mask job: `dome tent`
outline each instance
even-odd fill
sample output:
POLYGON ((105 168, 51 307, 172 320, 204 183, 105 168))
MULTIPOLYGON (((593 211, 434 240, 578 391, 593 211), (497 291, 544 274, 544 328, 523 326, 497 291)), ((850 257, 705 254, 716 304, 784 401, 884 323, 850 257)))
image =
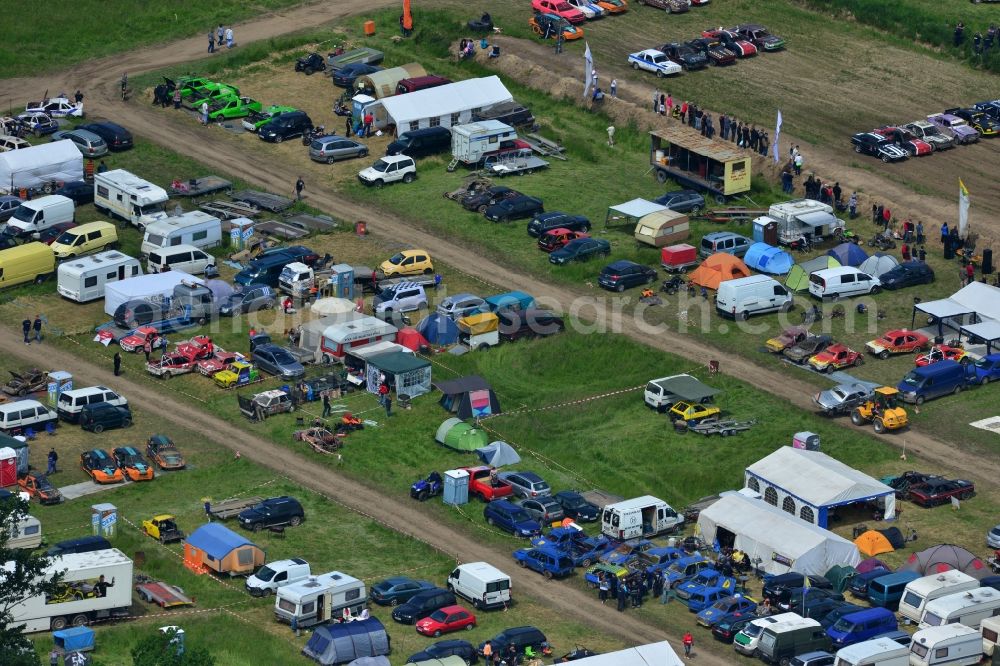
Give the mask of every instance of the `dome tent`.
POLYGON ((855 539, 854 542, 861 554, 867 557, 873 557, 885 553, 893 552, 895 549, 886 536, 875 530, 867 530, 855 539))
POLYGON ((471 452, 487 445, 489 439, 486 432, 456 418, 449 418, 443 422, 436 432, 435 440, 450 448, 460 451, 471 452))
POLYGON ((412 327, 407 327, 400 330, 397 334, 396 343, 402 345, 415 352, 430 347, 430 343, 422 334, 412 327))
POLYGON ((317 299, 310 307, 311 312, 320 317, 332 316, 355 312, 357 307, 355 303, 348 299, 332 297, 317 299))
POLYGON ((457 343, 459 331, 455 322, 446 316, 436 313, 432 313, 419 322, 416 329, 422 336, 432 344, 439 345, 449 345, 457 343))
POLYGON ((859 573, 866 573, 874 570, 878 568, 882 568, 891 571, 892 569, 889 565, 875 557, 869 557, 861 562, 855 567, 859 573))
POLYGON ((520 463, 521 459, 519 455, 508 443, 501 441, 495 441, 486 446, 476 449, 476 453, 484 464, 496 467, 498 467, 520 463))
POLYGON ((823 575, 831 584, 834 590, 838 592, 843 593, 849 584, 851 579, 859 573, 855 567, 839 565, 835 565, 823 575))
POLYGON ((726 253, 715 253, 709 257, 689 275, 689 282, 711 289, 717 289, 720 283, 727 280, 749 277, 752 273, 745 263, 737 257, 726 253))
POLYGON ((836 259, 843 266, 859 267, 868 257, 867 253, 857 244, 850 242, 846 242, 838 245, 827 252, 827 255, 836 259))
POLYGON ((787 274, 795 264, 790 254, 778 248, 763 242, 759 242, 750 246, 743 259, 744 263, 753 270, 775 275, 787 274))
POLYGON ((808 290, 810 273, 824 269, 840 267, 840 262, 834 257, 827 255, 823 255, 792 267, 785 281, 785 286, 789 289, 796 292, 808 290))
POLYGON ((938 573, 953 569, 960 571, 978 579, 982 579, 990 574, 990 570, 981 559, 962 547, 949 544, 942 544, 925 549, 912 555, 900 570, 914 571, 922 575, 938 573))
POLYGON ((879 278, 885 273, 896 267, 899 263, 893 256, 881 253, 877 253, 870 256, 858 266, 859 270, 874 277, 879 278))

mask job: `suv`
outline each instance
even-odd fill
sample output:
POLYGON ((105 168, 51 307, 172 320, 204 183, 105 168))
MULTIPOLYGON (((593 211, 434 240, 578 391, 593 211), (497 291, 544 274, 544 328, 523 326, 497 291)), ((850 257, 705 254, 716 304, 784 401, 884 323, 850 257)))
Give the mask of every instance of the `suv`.
POLYGON ((626 289, 644 284, 651 284, 655 279, 657 275, 655 270, 628 260, 619 260, 605 267, 600 274, 598 281, 599 285, 606 289, 621 292, 626 289))
POLYGON ((512 486, 514 495, 523 498, 530 498, 551 495, 551 489, 548 483, 543 480, 540 476, 531 471, 519 472, 509 471, 500 473, 499 477, 512 486))
POLYGON ((258 135, 260 139, 269 142, 279 143, 286 139, 302 136, 313 129, 313 123, 308 115, 301 111, 283 113, 273 118, 258 129, 258 135))
POLYGON ((260 531, 265 528, 276 527, 285 525, 298 526, 304 518, 304 512, 298 500, 288 496, 282 496, 267 499, 239 513, 238 520, 242 528, 260 531))
POLYGON ((328 135, 319 137, 311 142, 309 150, 309 157, 314 161, 332 164, 339 159, 358 158, 367 156, 369 151, 367 146, 357 141, 336 135, 328 135))
POLYGON ((662 205, 676 212, 685 213, 689 213, 696 216, 705 208, 705 199, 701 194, 693 190, 680 190, 668 192, 653 200, 656 203, 662 205))
POLYGON ((453 320, 457 320, 475 312, 485 305, 485 301, 479 297, 469 293, 462 293, 447 297, 438 304, 436 311, 438 314, 449 318, 453 320))
POLYGON ((541 532, 541 527, 524 509, 506 500, 495 500, 486 505, 484 509, 484 516, 488 524, 512 533, 516 536, 523 537, 538 536, 541 532))
POLYGON ((484 213, 486 219, 496 222, 508 222, 512 220, 532 217, 544 211, 544 206, 542 200, 525 195, 521 195, 500 201, 488 207, 484 213))
POLYGON ((402 282, 384 288, 373 297, 373 308, 375 312, 380 314, 395 311, 403 312, 423 309, 427 307, 427 297, 423 286, 412 282, 402 282))
POLYGON ((536 215, 527 226, 528 235, 537 238, 555 229, 562 228, 572 231, 590 232, 591 226, 589 219, 583 216, 572 215, 559 211, 553 211, 536 215))
POLYGON ((94 404, 87 404, 80 412, 80 424, 83 429, 98 434, 109 428, 129 428, 132 424, 132 415, 128 406, 119 406, 104 402, 94 404))
POLYGON ((422 651, 412 655, 408 658, 406 664, 419 663, 436 659, 444 660, 447 656, 457 656, 463 659, 468 665, 478 660, 475 648, 472 644, 467 641, 461 640, 443 640, 435 643, 426 648, 422 651))
POLYGON ((86 130, 98 136, 103 139, 108 149, 112 151, 119 151, 129 149, 133 147, 133 138, 130 132, 123 127, 115 123, 108 121, 102 121, 78 126, 76 129, 81 130, 86 130))
POLYGON ((487 641, 485 641, 478 646, 477 652, 482 657, 485 644, 490 642, 493 655, 503 655, 507 653, 509 646, 513 646, 517 654, 524 654, 526 648, 530 646, 537 652, 541 652, 543 645, 547 643, 546 635, 531 625, 506 629, 487 641))
POLYGON ((362 170, 358 174, 359 179, 363 184, 381 187, 387 183, 401 181, 405 183, 411 183, 416 177, 416 170, 414 161, 412 157, 400 154, 400 155, 385 156, 376 161, 372 166, 362 170))
POLYGON ((433 588, 419 592, 411 597, 408 601, 395 607, 391 614, 392 620, 405 624, 414 624, 419 620, 428 616, 438 609, 456 604, 456 597, 452 591, 441 588, 433 588))

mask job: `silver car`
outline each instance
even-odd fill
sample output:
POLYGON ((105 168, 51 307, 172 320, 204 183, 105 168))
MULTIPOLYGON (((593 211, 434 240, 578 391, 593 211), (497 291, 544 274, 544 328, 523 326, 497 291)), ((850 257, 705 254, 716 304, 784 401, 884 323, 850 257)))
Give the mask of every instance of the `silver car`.
POLYGON ((538 475, 533 472, 527 471, 509 471, 505 472, 500 472, 498 476, 512 486, 514 495, 518 497, 527 498, 534 498, 551 495, 551 490, 550 485, 538 475))
POLYGON ((331 164, 338 160, 353 158, 364 157, 368 155, 369 151, 367 146, 351 139, 336 135, 329 135, 317 138, 310 143, 309 155, 312 160, 331 164))
POLYGON ((469 293, 462 293, 447 297, 439 303, 436 310, 439 315, 447 317, 453 320, 457 320, 470 314, 486 304, 484 299, 469 293))
POLYGON ((275 295, 271 287, 267 285, 250 285, 234 293, 220 306, 219 313, 224 316, 235 316, 263 309, 269 309, 274 307, 276 300, 275 295))
POLYGON ((84 156, 92 158, 102 156, 108 153, 108 147, 103 138, 90 131, 82 129, 74 129, 70 130, 61 130, 57 131, 52 134, 52 140, 55 141, 66 139, 72 141, 84 156))
POLYGON ((272 343, 267 343, 254 348, 251 357, 254 364, 269 374, 285 379, 294 379, 304 376, 305 372, 304 366, 294 358, 288 350, 272 343))
POLYGON ((535 520, 544 525, 557 521, 561 521, 565 516, 563 508, 553 497, 547 495, 541 497, 524 499, 516 503, 520 506, 535 520))
POLYGON ((988 547, 995 549, 1000 549, 1000 525, 997 525, 990 530, 987 534, 986 539, 988 547))
POLYGON ((21 199, 15 196, 3 195, 5 196, 0 196, 0 222, 6 221, 12 217, 15 211, 21 205, 21 199))
POLYGON ((841 384, 813 396, 814 403, 828 416, 851 411, 870 396, 873 390, 868 386, 860 383, 853 383, 849 384, 841 384))

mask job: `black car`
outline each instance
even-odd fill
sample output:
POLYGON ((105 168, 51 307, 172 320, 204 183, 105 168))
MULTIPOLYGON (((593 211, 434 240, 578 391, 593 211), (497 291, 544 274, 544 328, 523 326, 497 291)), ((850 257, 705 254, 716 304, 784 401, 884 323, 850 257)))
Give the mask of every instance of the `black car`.
POLYGON ((0 234, 0 250, 10 249, 19 245, 19 237, 15 234, 9 233, 8 229, 12 229, 9 227, 3 230, 0 234))
POLYGON ((130 132, 123 127, 115 123, 108 121, 101 121, 78 126, 77 129, 87 130, 101 137, 107 145, 110 151, 121 151, 129 149, 133 147, 133 138, 130 132))
POLYGON ((549 254, 549 263, 564 264, 574 261, 584 261, 596 256, 608 256, 610 252, 610 244, 607 240, 587 237, 575 239, 549 254))
POLYGON ((540 652, 542 647, 547 641, 545 635, 538 629, 532 626, 523 626, 506 629, 487 641, 482 642, 477 649, 477 654, 482 655, 485 644, 490 642, 493 655, 503 655, 507 653, 509 646, 513 645, 518 655, 524 654, 526 647, 531 646, 536 652, 540 652))
POLYGON ((407 659, 407 663, 418 663, 435 659, 444 659, 450 656, 459 656, 468 664, 474 664, 478 662, 478 655, 474 646, 467 641, 461 640, 443 640, 432 644, 420 652, 413 654, 407 659))
POLYGON ((589 232, 591 228, 590 220, 584 216, 572 215, 559 211, 553 211, 535 216, 527 226, 527 235, 537 238, 555 229, 564 228, 573 231, 589 232))
POLYGON ((284 140, 301 136, 313 129, 313 124, 310 118, 304 111, 294 111, 280 114, 260 127, 257 133, 260 139, 269 142, 279 143, 284 140))
POLYGON ((880 276, 880 281, 883 288, 891 290, 914 285, 932 283, 935 278, 934 270, 926 263, 921 261, 908 261, 896 266, 880 276))
POLYGON ((500 201, 520 196, 525 196, 519 192, 505 186, 493 186, 469 196, 462 200, 462 205, 466 210, 484 213, 488 207, 500 201))
POLYGON ((521 195, 500 201, 488 207, 484 214, 487 219, 496 222, 508 222, 512 220, 532 217, 544 211, 543 202, 539 199, 525 195, 521 195))
POLYGON ((679 190, 665 193, 653 201, 676 212, 698 215, 705 206, 705 198, 699 193, 692 190, 679 190))
POLYGON ((109 429, 130 427, 132 423, 132 415, 128 406, 117 406, 106 402, 84 405, 79 418, 79 422, 83 430, 99 434, 109 429))
POLYGON ((300 503, 294 498, 287 496, 282 496, 267 499, 239 513, 238 520, 241 527, 255 531, 261 531, 262 529, 287 525, 292 526, 298 526, 304 520, 304 512, 300 503))
POLYGON ((784 356, 796 363, 800 364, 804 363, 813 356, 824 350, 833 343, 832 336, 825 334, 811 335, 791 347, 787 348, 782 352, 784 356))
POLYGON ((702 37, 687 42, 686 45, 706 56, 711 64, 716 66, 731 65, 736 63, 736 55, 722 44, 720 40, 714 38, 702 37))
POLYGON ((428 590, 435 589, 433 583, 423 580, 417 580, 405 577, 391 577, 374 584, 371 589, 371 598, 376 604, 395 606, 401 603, 406 603, 417 593, 428 590))
POLYGON ((876 157, 886 163, 905 159, 909 156, 908 152, 885 137, 872 132, 862 132, 852 136, 851 141, 856 153, 870 155, 876 157))
POLYGON ((414 624, 418 621, 430 615, 440 608, 456 605, 456 597, 452 591, 441 588, 433 588, 416 593, 406 602, 395 607, 391 614, 392 620, 405 624, 414 624))
POLYGON ((973 108, 954 108, 948 109, 943 113, 954 115, 964 120, 971 126, 984 136, 996 136, 1000 130, 1000 122, 984 112, 973 108))
POLYGON ((756 614, 742 612, 744 613, 731 613, 724 616, 712 626, 712 634, 715 639, 725 643, 733 643, 736 635, 751 621, 759 618, 756 614))
POLYGON ((619 260, 605 267, 600 274, 598 281, 599 285, 606 289, 621 292, 628 288, 639 286, 645 284, 651 284, 657 277, 656 270, 628 260, 619 260))
POLYGON ((314 52, 297 59, 295 66, 295 72, 304 72, 307 76, 317 72, 326 70, 326 60, 319 54, 314 52))
POLYGON ((506 341, 514 341, 526 337, 543 337, 564 331, 564 322, 562 317, 548 310, 530 308, 525 310, 506 309, 498 312, 499 322, 499 336, 506 341))
MULTIPOLYGON (((762 598, 770 600, 773 606, 777 603, 778 597, 785 589, 802 587, 804 578, 802 574, 793 572, 765 577, 762 590, 762 598)), ((828 589, 832 588, 832 584, 824 577, 815 575, 809 575, 809 582, 810 586, 816 588, 828 589)))
POLYGON ((513 127, 530 126, 535 126, 535 119, 531 111, 527 108, 514 102, 509 102, 492 106, 485 110, 478 112, 474 111, 472 117, 472 122, 479 122, 485 120, 496 120, 513 127))
POLYGON ((553 497, 563 508, 565 515, 573 519, 578 522, 591 522, 597 520, 599 513, 599 507, 585 499, 579 492, 567 490, 556 493, 553 497))
POLYGON ((78 206, 94 202, 94 186, 82 180, 77 181, 68 181, 64 183, 62 187, 55 191, 54 194, 65 196, 73 200, 75 205, 78 206))
POLYGON ((333 73, 332 78, 334 84, 340 87, 351 88, 358 77, 370 74, 382 70, 382 68, 378 66, 365 63, 351 63, 339 69, 333 73))
POLYGON ((688 45, 675 42, 665 44, 657 49, 667 55, 669 59, 681 65, 683 69, 688 71, 707 67, 709 63, 708 57, 703 53, 695 49, 688 45))
POLYGON ((564 663, 576 661, 601 654, 584 647, 575 647, 573 650, 555 659, 553 663, 564 663))
POLYGON ((862 599, 868 599, 868 590, 871 582, 880 577, 888 575, 892 573, 892 571, 884 567, 879 566, 869 571, 864 572, 860 572, 851 577, 848 588, 852 596, 862 599))

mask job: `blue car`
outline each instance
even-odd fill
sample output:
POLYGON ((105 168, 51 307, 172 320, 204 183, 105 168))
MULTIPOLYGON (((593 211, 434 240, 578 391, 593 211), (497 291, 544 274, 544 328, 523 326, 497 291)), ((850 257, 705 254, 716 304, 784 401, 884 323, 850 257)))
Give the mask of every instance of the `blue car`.
POLYGON ((541 547, 523 548, 513 552, 513 556, 518 565, 539 572, 548 579, 569 576, 573 571, 575 562, 565 553, 555 547, 541 547))
POLYGON ((541 528, 538 522, 532 519, 524 509, 506 500, 495 500, 486 505, 484 509, 484 517, 489 525, 509 532, 518 537, 532 537, 540 534, 541 528))
POLYGON ((637 559, 638 563, 642 566, 644 571, 655 573, 659 573, 666 569, 674 562, 683 557, 685 552, 681 549, 673 547, 658 547, 651 548, 639 554, 637 559))
POLYGON ((975 381, 977 384, 984 385, 992 381, 1000 380, 1000 353, 994 353, 986 356, 976 361, 974 365, 975 381))
POLYGON ((571 527, 565 528, 554 528, 544 535, 532 539, 532 546, 544 546, 558 548, 571 558, 576 566, 588 567, 600 557, 617 545, 614 541, 603 535, 591 537, 582 531, 571 527))
POLYGON ((375 584, 371 589, 371 598, 376 604, 394 606, 409 601, 415 594, 436 587, 433 583, 423 580, 416 580, 406 577, 391 577, 375 584))
POLYGON ((652 548, 654 545, 650 540, 641 540, 631 543, 621 543, 613 550, 606 553, 599 558, 600 561, 609 564, 620 566, 625 566, 637 558, 639 554, 652 548))
POLYGON ((680 584, 676 589, 677 598, 684 600, 690 599, 692 595, 707 588, 726 587, 731 591, 735 586, 735 579, 726 577, 720 572, 714 569, 706 568, 702 570, 693 578, 680 584))
POLYGON ((670 588, 675 588, 684 582, 694 577, 703 569, 711 565, 711 561, 699 554, 689 556, 680 558, 668 566, 664 571, 665 585, 670 588))
POLYGON ((756 610, 757 602, 739 594, 725 597, 717 601, 711 606, 697 613, 696 620, 699 625, 711 628, 715 623, 732 614, 751 614, 756 610))
POLYGON ((719 601, 727 597, 732 595, 733 586, 728 587, 703 587, 693 592, 687 600, 687 604, 690 612, 694 613, 698 613, 705 610, 719 601))

